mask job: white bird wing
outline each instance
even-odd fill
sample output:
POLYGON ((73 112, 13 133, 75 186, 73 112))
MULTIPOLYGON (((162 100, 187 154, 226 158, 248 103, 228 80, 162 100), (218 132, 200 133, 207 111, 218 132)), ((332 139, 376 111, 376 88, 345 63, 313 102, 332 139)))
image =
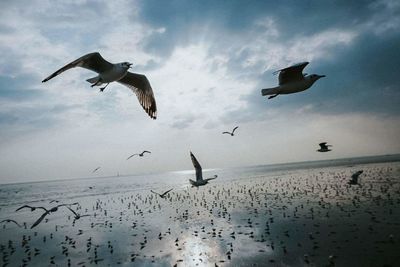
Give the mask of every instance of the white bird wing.
POLYGON ((126 76, 118 81, 132 90, 136 95, 141 105, 145 111, 152 119, 156 119, 157 114, 157 110, 156 103, 151 85, 146 76, 144 75, 128 72, 126 76))
POLYGON ((95 53, 90 53, 83 56, 66 65, 55 72, 43 80, 42 82, 45 82, 51 79, 65 71, 75 67, 80 67, 88 69, 98 73, 101 73, 110 69, 113 67, 113 64, 105 60, 98 52, 93 52, 95 53))
POLYGON ((202 173, 202 168, 201 166, 191 151, 190 153, 192 162, 194 167, 196 171, 196 181, 201 181, 203 180, 202 173))
POLYGON ((279 70, 279 85, 299 81, 304 79, 304 75, 302 73, 303 69, 310 63, 308 62, 302 62, 286 68, 279 70))

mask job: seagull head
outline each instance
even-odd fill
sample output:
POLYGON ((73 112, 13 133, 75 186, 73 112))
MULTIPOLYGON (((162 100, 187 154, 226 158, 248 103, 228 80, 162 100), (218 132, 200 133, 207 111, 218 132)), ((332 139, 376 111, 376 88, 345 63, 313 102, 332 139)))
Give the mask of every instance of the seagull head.
POLYGON ((133 63, 127 62, 123 62, 119 64, 121 65, 121 66, 128 69, 132 67, 130 66, 134 64, 133 63))

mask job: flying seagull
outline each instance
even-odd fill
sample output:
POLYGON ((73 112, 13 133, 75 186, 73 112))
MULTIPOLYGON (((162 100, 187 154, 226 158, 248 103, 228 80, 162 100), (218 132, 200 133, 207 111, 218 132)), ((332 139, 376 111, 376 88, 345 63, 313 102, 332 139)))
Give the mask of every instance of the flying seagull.
POLYGON ((273 98, 281 94, 289 94, 303 91, 311 87, 314 83, 314 82, 326 75, 320 75, 314 74, 308 75, 302 73, 303 69, 310 63, 308 62, 302 62, 304 63, 299 63, 289 67, 281 69, 273 73, 275 74, 279 73, 279 86, 273 88, 263 89, 261 91, 262 96, 269 95, 268 99, 273 98))
POLYGON ((86 216, 92 216, 88 214, 82 215, 74 211, 74 210, 67 206, 67 207, 74 215, 74 221, 86 216))
POLYGON ((50 209, 46 209, 42 207, 41 208, 45 209, 45 211, 31 227, 31 229, 35 227, 42 222, 42 221, 45 217, 51 213, 57 212, 59 207, 67 207, 72 205, 76 205, 79 203, 74 203, 72 204, 61 204, 54 207, 50 209))
POLYGON ((214 175, 214 177, 205 179, 203 179, 202 174, 202 168, 201 166, 191 151, 190 153, 191 159, 196 172, 196 181, 194 181, 190 179, 189 180, 192 185, 196 187, 206 185, 210 179, 211 180, 218 178, 217 177, 217 175, 214 175))
POLYGON ((358 171, 353 174, 352 173, 351 179, 348 183, 348 184, 353 185, 354 185, 358 184, 358 180, 359 176, 363 173, 363 170, 360 170, 358 171))
POLYGON ((21 227, 21 225, 17 222, 14 220, 10 219, 7 219, 0 221, 0 223, 4 223, 4 222, 8 223, 11 222, 15 223, 18 227, 21 227))
POLYGON ((136 155, 142 157, 143 157, 145 153, 152 153, 150 151, 144 150, 143 152, 139 153, 133 154, 127 158, 127 160, 131 158, 136 155))
POLYGON ((231 131, 233 132, 230 132, 226 131, 221 134, 230 134, 231 136, 235 136, 234 135, 235 130, 239 127, 237 126, 231 131))
POLYGON ((112 82, 116 81, 130 88, 136 95, 141 105, 145 111, 152 119, 156 119, 157 108, 156 107, 156 103, 150 83, 145 75, 129 72, 128 69, 131 68, 132 63, 126 62, 118 63, 114 64, 107 61, 97 52, 84 55, 61 68, 43 80, 42 82, 46 82, 65 71, 75 67, 82 67, 98 73, 98 75, 92 78, 85 80, 92 84, 91 87, 107 84, 99 89, 102 91, 112 82))
POLYGON ((91 172, 94 173, 100 169, 102 167, 98 167, 96 168, 91 172))
POLYGON ((150 190, 151 192, 156 194, 160 196, 161 198, 165 198, 167 193, 168 193, 172 190, 174 189, 171 189, 164 192, 165 193, 160 194, 152 190, 150 190))
POLYGON ((327 145, 327 142, 321 142, 323 143, 319 143, 320 148, 316 151, 321 152, 327 152, 332 150, 327 147, 331 147, 333 145, 327 145))

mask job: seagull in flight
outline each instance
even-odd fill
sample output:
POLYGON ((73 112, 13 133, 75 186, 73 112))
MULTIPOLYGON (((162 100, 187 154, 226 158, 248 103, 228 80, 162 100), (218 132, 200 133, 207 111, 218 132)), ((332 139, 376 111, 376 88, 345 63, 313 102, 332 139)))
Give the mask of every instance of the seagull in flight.
POLYGON ((327 147, 331 147, 333 145, 327 145, 327 142, 321 142, 323 143, 319 143, 320 148, 316 151, 321 152, 327 152, 332 150, 327 147))
POLYGON ((314 74, 308 75, 302 73, 303 69, 310 63, 308 62, 302 62, 304 63, 299 63, 289 67, 281 69, 273 73, 275 74, 279 73, 279 86, 272 88, 262 89, 261 92, 262 96, 271 95, 267 98, 269 99, 273 98, 281 94, 288 94, 300 92, 305 90, 309 88, 319 79, 326 76, 324 75, 320 75, 314 74))
POLYGON ((91 172, 94 173, 100 169, 102 167, 98 167, 96 168, 91 172))
POLYGON ((358 180, 359 176, 363 173, 363 170, 360 170, 358 171, 353 174, 352 173, 351 180, 347 183, 351 185, 356 185, 358 184, 358 180))
POLYGON ((118 63, 114 64, 107 61, 97 52, 93 52, 85 55, 71 62, 58 70, 43 80, 42 83, 46 82, 65 71, 77 67, 81 67, 95 72, 99 74, 92 78, 85 80, 92 84, 91 87, 100 86, 103 84, 107 84, 100 88, 101 93, 111 82, 118 82, 130 88, 136 95, 141 105, 145 111, 152 119, 156 119, 157 111, 156 103, 151 85, 146 76, 145 75, 129 72, 128 69, 131 68, 132 63, 126 62, 118 63))
POLYGON ((83 217, 90 216, 92 216, 88 214, 82 215, 74 211, 74 210, 67 206, 67 207, 74 215, 74 221, 79 219, 83 217))
POLYGON ((205 179, 203 179, 202 174, 202 168, 201 166, 191 151, 190 153, 191 159, 196 172, 196 181, 194 181, 190 179, 189 180, 192 185, 196 187, 206 185, 210 179, 211 180, 218 178, 217 177, 217 175, 214 175, 214 177, 205 179))
POLYGON ((234 132, 235 132, 237 128, 238 130, 238 126, 237 126, 231 131, 233 132, 230 132, 226 131, 221 134, 231 134, 229 135, 234 136, 234 132))
POLYGON ((152 190, 150 190, 151 192, 158 195, 162 198, 165 198, 167 194, 168 193, 174 189, 171 189, 164 192, 165 193, 160 194, 152 190))
POLYGON ((127 160, 131 158, 136 155, 140 157, 143 157, 145 153, 152 153, 150 151, 144 150, 143 152, 136 154, 138 153, 134 154, 133 154, 127 158, 127 160))

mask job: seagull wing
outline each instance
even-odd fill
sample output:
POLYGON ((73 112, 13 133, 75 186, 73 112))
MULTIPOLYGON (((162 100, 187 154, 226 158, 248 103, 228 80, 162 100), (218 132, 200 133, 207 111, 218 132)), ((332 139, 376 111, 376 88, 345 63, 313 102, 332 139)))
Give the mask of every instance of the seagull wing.
POLYGON ((127 160, 131 158, 136 155, 139 155, 137 154, 133 154, 127 158, 127 160))
POLYGON ((32 209, 32 207, 27 205, 23 205, 25 206, 22 206, 15 210, 18 211, 24 208, 28 208, 32 209))
POLYGON ((201 166, 191 151, 190 153, 192 162, 194 167, 196 171, 196 181, 201 181, 203 180, 202 175, 202 170, 201 166))
POLYGON ((164 196, 172 190, 174 189, 169 189, 171 190, 168 190, 160 195, 163 197, 164 196))
POLYGON ((230 134, 232 133, 226 131, 221 134, 230 134))
POLYGON ((141 153, 150 153, 152 152, 146 150, 141 153))
POLYGON ((303 76, 302 72, 305 67, 305 66, 309 64, 309 62, 304 62, 279 70, 279 85, 299 81, 304 79, 304 74, 303 76))
POLYGON ((128 72, 126 76, 118 81, 132 90, 136 95, 141 105, 145 111, 152 119, 156 119, 157 114, 157 110, 156 103, 151 85, 146 76, 144 75, 128 72))
POLYGON ((238 126, 236 126, 232 131, 233 134, 237 128, 238 130, 238 126))
POLYGON ((75 67, 80 67, 88 69, 98 73, 101 73, 110 69, 113 67, 113 64, 105 60, 98 52, 93 52, 95 53, 90 53, 85 55, 66 65, 55 72, 43 80, 42 82, 46 82, 51 79, 65 71, 75 67))
POLYGON ((31 227, 31 229, 38 225, 38 224, 50 213, 46 211, 46 212, 42 214, 39 218, 31 227))
POLYGON ((74 210, 67 206, 67 208, 76 216, 74 217, 79 217, 79 216, 74 210))

